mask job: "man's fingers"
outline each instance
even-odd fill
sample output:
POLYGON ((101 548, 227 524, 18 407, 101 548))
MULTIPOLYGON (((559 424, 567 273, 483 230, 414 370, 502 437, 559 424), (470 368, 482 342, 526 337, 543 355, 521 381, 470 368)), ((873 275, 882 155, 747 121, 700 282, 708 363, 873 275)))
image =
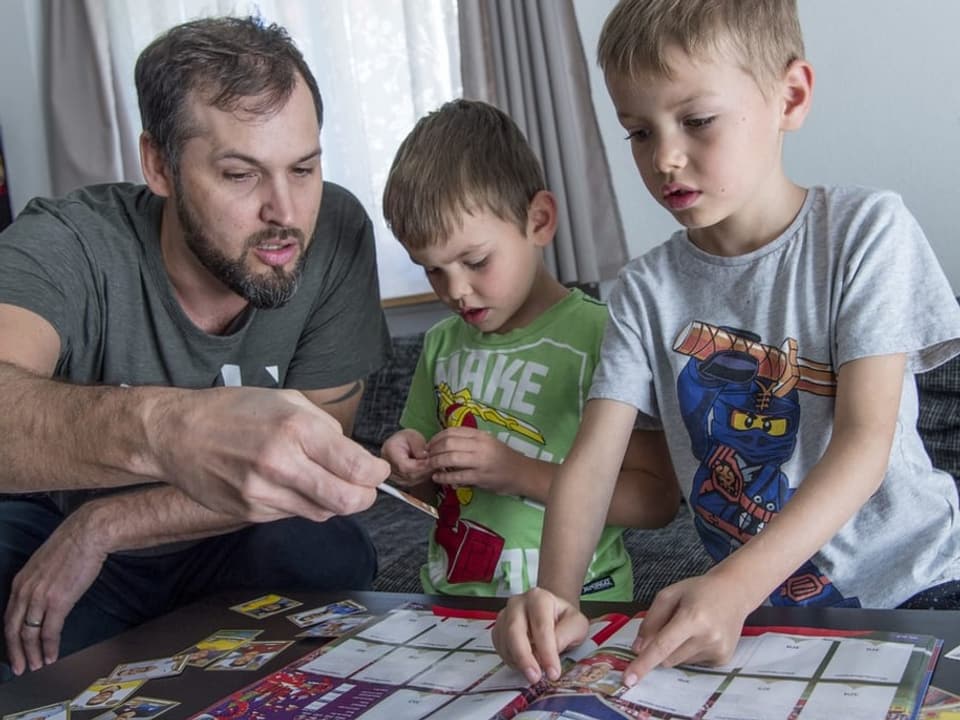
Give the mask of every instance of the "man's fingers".
POLYGON ((15 579, 11 593, 10 604, 5 622, 5 634, 8 644, 8 658, 14 672, 19 675, 27 668, 35 670, 43 666, 43 659, 40 644, 40 637, 45 618, 46 611, 42 607, 42 602, 31 599, 41 594, 37 589, 25 590, 22 582, 18 584, 15 579))
POLYGON ((305 450, 308 458, 320 469, 331 475, 350 483, 370 487, 374 487, 387 479, 390 473, 390 465, 386 460, 376 457, 357 443, 341 434, 327 436, 315 444, 305 443, 305 450))
POLYGON ((251 522, 267 522, 291 516, 301 516, 319 523, 330 518, 334 513, 327 507, 327 503, 320 505, 312 491, 315 486, 304 481, 304 488, 283 486, 258 479, 256 488, 248 487, 245 496, 246 503, 244 515, 251 522))
POLYGON ((210 403, 189 402, 179 407, 181 418, 175 426, 177 443, 161 431, 153 448, 161 473, 193 499, 216 512, 228 513, 248 522, 263 522, 294 514, 317 520, 362 509, 373 503, 376 487, 390 475, 390 464, 344 435, 340 423, 299 391, 223 388, 204 396, 210 403), (347 487, 360 489, 353 494, 347 487), (184 426, 189 431, 181 438, 184 426), (225 424, 223 416, 233 419, 225 424))
MULTIPOLYGON (((323 521, 335 515, 353 514, 369 507, 376 498, 376 485, 356 484, 303 455, 287 459, 283 466, 250 474, 239 489, 240 507, 233 512, 252 522, 264 522, 295 515, 316 521, 323 521)), ((376 459, 378 470, 383 470, 384 480, 390 473, 390 465, 384 460, 376 459)))
MULTIPOLYGON (((289 489, 300 496, 299 501, 301 509, 306 503, 314 507, 318 515, 325 515, 324 520, 333 515, 350 515, 366 509, 376 500, 376 485, 356 484, 343 477, 336 474, 324 466, 313 463, 308 459, 304 459, 299 470, 289 480, 289 489)), ((390 476, 390 465, 385 461, 381 461, 387 470, 384 480, 390 476)), ((305 515, 301 510, 294 510, 295 514, 305 515)), ((320 519, 310 516, 304 515, 313 519, 320 519)))
POLYGON ((75 604, 71 603, 63 607, 52 605, 47 609, 40 635, 40 639, 43 660, 46 665, 55 662, 59 655, 59 645, 64 624, 67 616, 75 604))
POLYGON ((44 666, 40 639, 42 628, 33 627, 23 624, 20 635, 23 649, 25 654, 27 666, 32 670, 37 670, 44 666))
POLYGON ((5 615, 4 626, 4 634, 6 642, 8 661, 15 675, 21 675, 26 668, 26 659, 20 635, 25 626, 23 622, 25 612, 23 602, 13 590, 5 615))

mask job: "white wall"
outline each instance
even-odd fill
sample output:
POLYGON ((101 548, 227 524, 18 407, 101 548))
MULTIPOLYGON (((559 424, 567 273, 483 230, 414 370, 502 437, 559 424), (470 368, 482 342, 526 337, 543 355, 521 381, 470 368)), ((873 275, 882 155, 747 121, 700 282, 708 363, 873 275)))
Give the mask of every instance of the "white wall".
MULTIPOLYGON (((807 53, 816 73, 813 109, 804 127, 786 140, 785 163, 789 175, 801 184, 859 184, 896 190, 919 219, 956 293, 960 293, 960 245, 956 220, 960 206, 960 83, 955 76, 960 67, 960 42, 956 39, 960 20, 960 3, 955 0, 842 0, 799 0, 807 53)), ((661 243, 676 226, 669 214, 648 196, 634 165, 594 59, 597 39, 605 17, 616 0, 573 0, 591 70, 592 90, 632 256, 661 243)))

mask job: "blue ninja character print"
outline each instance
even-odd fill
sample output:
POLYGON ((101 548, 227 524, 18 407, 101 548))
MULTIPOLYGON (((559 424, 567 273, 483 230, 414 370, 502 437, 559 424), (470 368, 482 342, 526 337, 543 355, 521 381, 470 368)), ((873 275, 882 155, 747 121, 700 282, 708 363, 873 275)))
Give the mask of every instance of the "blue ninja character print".
MULTIPOLYGON (((694 477, 689 500, 695 516, 695 524, 709 554, 718 562, 761 532, 789 500, 794 491, 783 469, 794 453, 800 426, 800 391, 824 395, 835 395, 835 377, 830 366, 799 358, 795 340, 787 339, 780 348, 763 344, 755 333, 696 321, 682 331, 673 349, 689 357, 677 380, 680 411, 691 440, 691 449, 699 464, 694 477)), ((812 560, 808 560, 769 596, 772 605, 860 606, 857 598, 844 598, 812 560)))

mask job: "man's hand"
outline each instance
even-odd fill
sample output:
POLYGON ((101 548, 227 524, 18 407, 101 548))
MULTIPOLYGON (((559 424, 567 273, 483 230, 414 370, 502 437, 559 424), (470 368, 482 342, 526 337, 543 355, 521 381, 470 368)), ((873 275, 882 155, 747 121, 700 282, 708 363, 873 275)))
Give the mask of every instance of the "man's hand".
POLYGON ((543 671, 551 681, 559 678, 561 667, 559 654, 569 647, 577 645, 585 639, 589 624, 587 618, 573 605, 544 589, 533 588, 525 593, 511 597, 504 609, 500 611, 492 631, 492 638, 498 653, 508 665, 523 673, 530 683, 538 682, 543 671))
POLYGON ((79 511, 64 521, 35 553, 14 578, 4 618, 4 629, 9 663, 14 674, 21 675, 26 669, 35 670, 58 659, 61 632, 65 619, 76 603, 98 576, 108 554, 97 546, 98 535, 83 531, 79 511))
POLYGON ((425 439, 418 431, 411 429, 401 429, 385 441, 381 449, 381 456, 390 463, 393 470, 392 478, 398 485, 407 486, 417 485, 430 480, 431 473, 425 439))
POLYGON ((633 646, 637 656, 624 670, 624 685, 632 686, 652 669, 660 665, 671 667, 682 663, 719 664, 729 661, 739 640, 746 617, 753 609, 742 602, 743 594, 718 573, 711 571, 704 575, 686 579, 665 588, 658 593, 645 617, 633 646))
POLYGON ((469 485, 497 493, 517 493, 514 481, 524 457, 485 431, 467 427, 450 427, 436 434, 427 445, 430 466, 433 470, 432 479, 439 484, 460 486, 469 485))
POLYGON ((338 422, 297 391, 253 388, 222 388, 211 390, 180 392, 158 398, 146 415, 146 432, 151 457, 145 460, 153 474, 178 486, 182 491, 211 510, 228 513, 249 522, 265 522, 296 514, 317 521, 364 510, 374 502, 377 485, 389 476, 390 466, 344 435, 338 422))

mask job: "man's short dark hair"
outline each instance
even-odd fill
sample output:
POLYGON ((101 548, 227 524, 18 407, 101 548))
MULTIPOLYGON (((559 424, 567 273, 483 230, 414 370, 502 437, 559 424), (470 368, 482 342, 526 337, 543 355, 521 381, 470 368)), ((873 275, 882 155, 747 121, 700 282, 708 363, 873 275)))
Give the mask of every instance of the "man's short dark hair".
POLYGON ((183 145, 196 131, 188 112, 188 100, 195 91, 209 104, 226 112, 241 111, 256 114, 266 114, 281 108, 293 92, 298 74, 302 77, 313 97, 318 123, 322 125, 322 100, 315 79, 301 54, 284 28, 276 24, 266 24, 259 18, 220 17, 200 19, 175 26, 151 42, 139 56, 135 69, 135 78, 143 127, 175 171, 183 145))

